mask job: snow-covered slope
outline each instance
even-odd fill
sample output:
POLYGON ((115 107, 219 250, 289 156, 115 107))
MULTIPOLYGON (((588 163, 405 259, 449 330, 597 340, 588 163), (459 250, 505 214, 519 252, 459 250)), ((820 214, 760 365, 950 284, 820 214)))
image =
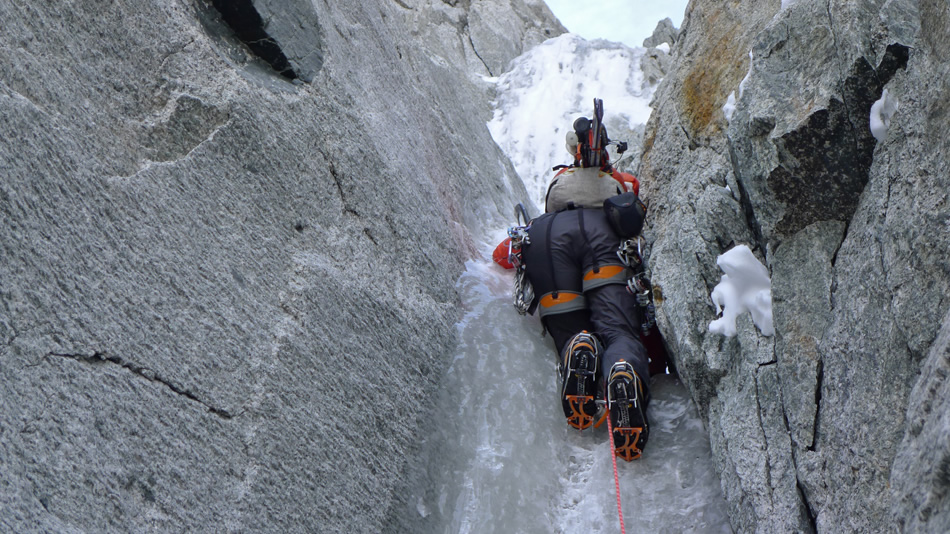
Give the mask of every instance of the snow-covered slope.
POLYGON ((657 80, 642 73, 641 61, 656 62, 666 53, 659 49, 630 48, 622 44, 599 40, 590 42, 574 34, 565 34, 545 42, 512 61, 509 71, 498 79, 494 118, 488 123, 492 135, 512 161, 531 196, 530 201, 540 205, 554 164, 571 163, 572 159, 565 147, 565 134, 570 130, 575 119, 581 116, 592 117, 593 98, 604 99, 605 123, 611 140, 632 142, 648 119, 651 111, 650 104, 657 80))

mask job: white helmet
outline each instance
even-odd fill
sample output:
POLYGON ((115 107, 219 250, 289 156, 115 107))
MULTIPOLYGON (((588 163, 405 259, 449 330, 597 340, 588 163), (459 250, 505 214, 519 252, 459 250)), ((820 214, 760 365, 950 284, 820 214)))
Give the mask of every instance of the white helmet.
POLYGON ((569 153, 572 157, 575 157, 577 153, 577 149, 579 141, 578 137, 575 131, 571 130, 566 133, 566 148, 569 153))

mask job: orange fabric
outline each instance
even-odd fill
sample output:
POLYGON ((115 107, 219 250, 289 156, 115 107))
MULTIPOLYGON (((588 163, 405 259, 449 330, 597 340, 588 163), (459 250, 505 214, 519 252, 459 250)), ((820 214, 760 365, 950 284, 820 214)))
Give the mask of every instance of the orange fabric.
POLYGON ((638 195, 639 195, 639 183, 636 177, 631 174, 622 172, 617 170, 613 170, 610 175, 624 187, 626 191, 631 191, 638 195))
POLYGON ((624 272, 625 268, 624 266, 609 265, 609 266, 600 267, 599 272, 595 272, 592 270, 588 272, 584 275, 583 280, 587 281, 599 279, 607 279, 618 275, 624 272))
POLYGON ((581 297, 583 295, 572 293, 561 292, 556 300, 551 294, 546 295, 540 299, 540 306, 547 308, 560 304, 572 301, 577 298, 581 297))

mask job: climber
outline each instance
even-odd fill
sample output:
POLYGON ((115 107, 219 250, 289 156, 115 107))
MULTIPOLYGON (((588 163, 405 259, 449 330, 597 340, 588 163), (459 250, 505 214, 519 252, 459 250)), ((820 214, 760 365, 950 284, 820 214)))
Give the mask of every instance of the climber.
POLYGON ((637 197, 638 183, 634 176, 612 169, 606 147, 610 142, 602 123, 602 101, 595 99, 595 119, 579 118, 566 137, 567 149, 575 158, 574 165, 561 169, 550 184, 545 201, 546 213, 531 221, 519 257, 534 293, 530 311, 538 310, 543 326, 552 335, 559 358, 562 406, 569 425, 583 430, 609 414, 617 455, 629 461, 640 457, 649 432, 646 410, 649 399, 649 359, 640 338, 641 322, 637 298, 627 289, 632 273, 618 252, 624 239, 635 237, 642 227, 644 208, 637 197), (600 414, 605 396, 607 409, 605 414, 600 414))

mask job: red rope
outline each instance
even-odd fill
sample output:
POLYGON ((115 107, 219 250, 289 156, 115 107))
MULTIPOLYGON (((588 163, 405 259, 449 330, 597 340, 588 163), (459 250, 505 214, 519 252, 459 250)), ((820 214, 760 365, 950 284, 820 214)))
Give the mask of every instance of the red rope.
POLYGON ((610 451, 612 459, 617 499, 617 505, 620 524, 622 534, 625 534, 625 529, 621 505, 619 478, 616 459, 615 447, 609 413, 609 407, 607 413, 607 418, 608 432, 610 439, 610 451))

